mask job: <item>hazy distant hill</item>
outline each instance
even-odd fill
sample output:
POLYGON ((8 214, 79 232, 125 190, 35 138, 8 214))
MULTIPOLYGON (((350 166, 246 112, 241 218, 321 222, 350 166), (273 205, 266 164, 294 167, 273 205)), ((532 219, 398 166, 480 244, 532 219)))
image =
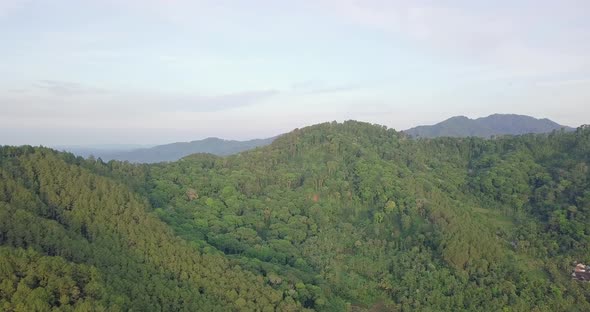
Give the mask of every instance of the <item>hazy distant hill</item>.
POLYGON ((432 126, 419 126, 403 131, 411 136, 429 138, 445 136, 452 137, 466 137, 470 136, 481 137, 490 137, 494 135, 515 135, 531 133, 544 133, 563 128, 569 131, 574 129, 570 127, 561 125, 548 119, 539 119, 525 115, 505 114, 495 114, 489 116, 475 119, 471 119, 464 116, 455 116, 432 126))
POLYGON ((181 142, 155 146, 153 147, 136 149, 129 151, 105 154, 93 155, 96 157, 101 157, 105 162, 112 159, 137 163, 153 163, 165 161, 175 161, 194 153, 208 153, 220 156, 224 156, 233 154, 258 147, 270 144, 276 138, 258 139, 245 141, 227 140, 216 138, 206 138, 206 139, 188 142, 181 142))
POLYGON ((139 149, 146 149, 152 147, 153 145, 124 144, 102 144, 100 145, 59 145, 51 146, 51 148, 62 151, 66 151, 82 157, 86 158, 92 155, 97 157, 105 155, 114 155, 127 152, 133 151, 139 149))

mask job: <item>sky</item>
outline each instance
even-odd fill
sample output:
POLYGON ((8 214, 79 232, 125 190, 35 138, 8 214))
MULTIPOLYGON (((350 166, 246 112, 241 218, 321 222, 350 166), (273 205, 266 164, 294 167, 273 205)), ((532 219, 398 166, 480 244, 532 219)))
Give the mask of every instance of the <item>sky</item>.
POLYGON ((230 139, 245 139, 269 137, 301 127, 327 121, 355 119, 384 125, 400 131, 421 124, 433 124, 455 115, 463 115, 474 118, 496 113, 516 113, 551 119, 564 125, 575 126, 590 123, 590 0, 484 1, 306 0, 295 1, 104 0, 0 0, 0 145, 40 145, 153 144, 194 140, 212 136, 230 139))

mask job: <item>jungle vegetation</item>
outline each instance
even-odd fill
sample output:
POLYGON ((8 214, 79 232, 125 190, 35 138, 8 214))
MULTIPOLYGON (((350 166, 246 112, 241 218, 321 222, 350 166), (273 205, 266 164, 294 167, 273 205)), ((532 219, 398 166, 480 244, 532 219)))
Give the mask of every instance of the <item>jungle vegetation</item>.
POLYGON ((349 121, 319 124, 282 135, 269 145, 226 157, 198 153, 170 163, 142 164, 80 157, 42 147, 0 147, 0 311, 473 311, 590 311, 590 284, 571 280, 572 261, 590 261, 590 128, 519 136, 417 139, 379 125, 349 121))

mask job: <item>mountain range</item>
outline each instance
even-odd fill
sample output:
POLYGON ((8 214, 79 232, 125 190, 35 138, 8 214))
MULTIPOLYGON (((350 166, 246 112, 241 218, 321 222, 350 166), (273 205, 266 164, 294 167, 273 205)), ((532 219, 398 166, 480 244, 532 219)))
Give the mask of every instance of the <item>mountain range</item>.
POLYGON ((127 161, 134 163, 152 163, 174 161, 178 160, 186 156, 197 153, 207 153, 219 156, 225 156, 238 153, 243 151, 270 144, 274 141, 276 137, 243 141, 231 140, 226 140, 212 137, 188 142, 179 142, 142 148, 137 148, 125 150, 101 149, 95 148, 91 149, 62 147, 62 149, 84 157, 92 156, 96 158, 100 158, 104 161, 114 160, 127 161))
POLYGON ((456 116, 443 121, 434 125, 419 126, 403 131, 407 134, 413 137, 426 138, 431 138, 444 136, 449 137, 470 137, 470 136, 487 138, 500 135, 517 135, 533 133, 547 133, 555 130, 564 129, 571 132, 573 128, 561 125, 548 119, 538 119, 530 116, 511 114, 494 114, 489 116, 473 119, 463 116, 456 116))
MULTIPOLYGON (((146 147, 139 147, 131 145, 115 145, 88 147, 73 146, 69 147, 56 147, 57 149, 71 152, 79 156, 100 158, 104 161, 114 160, 127 161, 134 163, 151 163, 175 161, 192 154, 199 153, 207 153, 219 156, 227 156, 271 144, 277 137, 244 141, 228 140, 213 137, 189 142, 182 142, 146 147)), ((412 137, 418 138, 451 137, 480 137, 487 138, 500 135, 517 135, 531 133, 547 133, 555 130, 564 129, 569 132, 575 129, 560 125, 548 119, 537 119, 531 116, 508 114, 495 114, 487 117, 472 119, 462 116, 456 116, 431 126, 420 126, 403 131, 412 137)))

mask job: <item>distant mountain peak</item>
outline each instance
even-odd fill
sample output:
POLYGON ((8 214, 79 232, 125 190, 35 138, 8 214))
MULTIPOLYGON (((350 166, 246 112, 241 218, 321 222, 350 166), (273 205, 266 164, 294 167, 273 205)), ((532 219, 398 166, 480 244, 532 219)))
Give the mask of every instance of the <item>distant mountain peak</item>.
POLYGON ((447 121, 452 120, 471 120, 471 119, 465 116, 461 115, 457 116, 454 116, 448 119, 447 120, 447 121))
POLYGON ((414 137, 431 138, 444 136, 451 137, 467 137, 471 136, 487 138, 496 135, 518 135, 530 133, 545 133, 560 129, 573 130, 573 128, 559 124, 546 118, 538 119, 527 115, 509 114, 501 114, 497 113, 488 116, 472 119, 465 116, 455 116, 434 125, 426 126, 419 126, 403 131, 407 134, 414 137))

